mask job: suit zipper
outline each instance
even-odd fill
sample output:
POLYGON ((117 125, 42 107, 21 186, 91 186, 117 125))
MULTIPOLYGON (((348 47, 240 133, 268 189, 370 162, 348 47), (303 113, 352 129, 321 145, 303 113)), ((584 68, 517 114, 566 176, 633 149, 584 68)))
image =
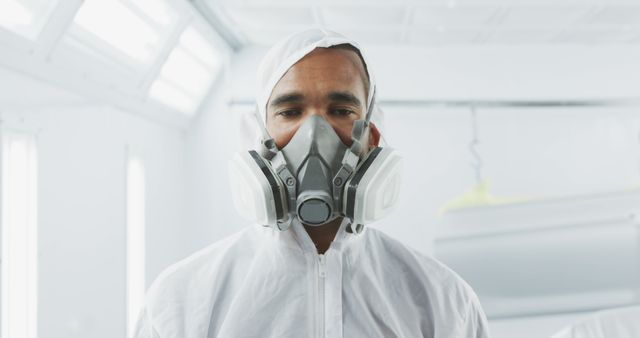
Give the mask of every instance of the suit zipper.
POLYGON ((326 262, 324 254, 320 254, 318 264, 318 293, 319 297, 318 302, 318 309, 319 309, 317 318, 318 320, 318 338, 325 338, 325 288, 326 266, 326 262))

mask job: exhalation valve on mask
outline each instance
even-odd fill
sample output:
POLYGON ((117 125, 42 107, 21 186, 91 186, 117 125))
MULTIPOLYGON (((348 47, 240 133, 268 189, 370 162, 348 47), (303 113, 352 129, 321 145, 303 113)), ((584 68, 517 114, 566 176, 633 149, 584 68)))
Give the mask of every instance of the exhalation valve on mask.
POLYGON ((242 215, 255 222, 281 230, 287 230, 295 218, 305 225, 316 226, 328 223, 339 217, 346 217, 350 220, 349 231, 359 233, 365 225, 380 219, 388 214, 394 207, 398 198, 401 172, 401 157, 391 148, 376 147, 368 151, 369 123, 366 119, 355 121, 352 132, 352 146, 345 145, 328 122, 320 116, 312 115, 306 119, 286 146, 279 150, 271 137, 264 137, 260 153, 254 150, 235 154, 229 165, 229 174, 234 204, 242 215))

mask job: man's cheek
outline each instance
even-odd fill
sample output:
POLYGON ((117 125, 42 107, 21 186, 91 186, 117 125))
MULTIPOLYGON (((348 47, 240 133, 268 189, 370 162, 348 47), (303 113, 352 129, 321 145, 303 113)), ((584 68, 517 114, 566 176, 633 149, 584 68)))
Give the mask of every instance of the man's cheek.
POLYGON ((351 146, 351 129, 349 128, 340 128, 337 133, 343 143, 348 146, 351 146))
POLYGON ((284 129, 280 131, 281 132, 276 135, 272 135, 272 136, 276 142, 277 146, 281 149, 288 144, 293 137, 295 133, 297 130, 297 128, 292 128, 290 129, 284 129))

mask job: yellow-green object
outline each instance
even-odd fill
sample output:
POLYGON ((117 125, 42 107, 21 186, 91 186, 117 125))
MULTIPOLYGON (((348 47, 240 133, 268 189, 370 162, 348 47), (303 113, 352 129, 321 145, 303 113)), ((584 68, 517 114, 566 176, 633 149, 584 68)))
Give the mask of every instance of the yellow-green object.
POLYGON ((459 197, 453 199, 448 202, 440 209, 439 214, 442 215, 447 212, 457 210, 475 207, 491 206, 508 204, 517 202, 521 202, 525 199, 519 198, 513 198, 493 196, 489 192, 489 182, 486 180, 482 180, 474 187, 459 197))

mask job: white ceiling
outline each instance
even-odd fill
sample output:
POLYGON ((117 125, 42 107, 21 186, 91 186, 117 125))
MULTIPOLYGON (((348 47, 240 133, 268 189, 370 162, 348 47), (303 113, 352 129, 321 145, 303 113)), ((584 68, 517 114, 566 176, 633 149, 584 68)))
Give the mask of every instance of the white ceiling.
POLYGON ((398 1, 326 0, 321 2, 309 0, 242 0, 209 0, 208 5, 222 17, 232 31, 249 44, 268 45, 293 32, 311 27, 324 27, 341 32, 363 43, 372 44, 413 44, 438 45, 461 44, 608 44, 614 43, 640 44, 640 0, 615 0, 611 1, 577 0, 448 0, 398 1))

